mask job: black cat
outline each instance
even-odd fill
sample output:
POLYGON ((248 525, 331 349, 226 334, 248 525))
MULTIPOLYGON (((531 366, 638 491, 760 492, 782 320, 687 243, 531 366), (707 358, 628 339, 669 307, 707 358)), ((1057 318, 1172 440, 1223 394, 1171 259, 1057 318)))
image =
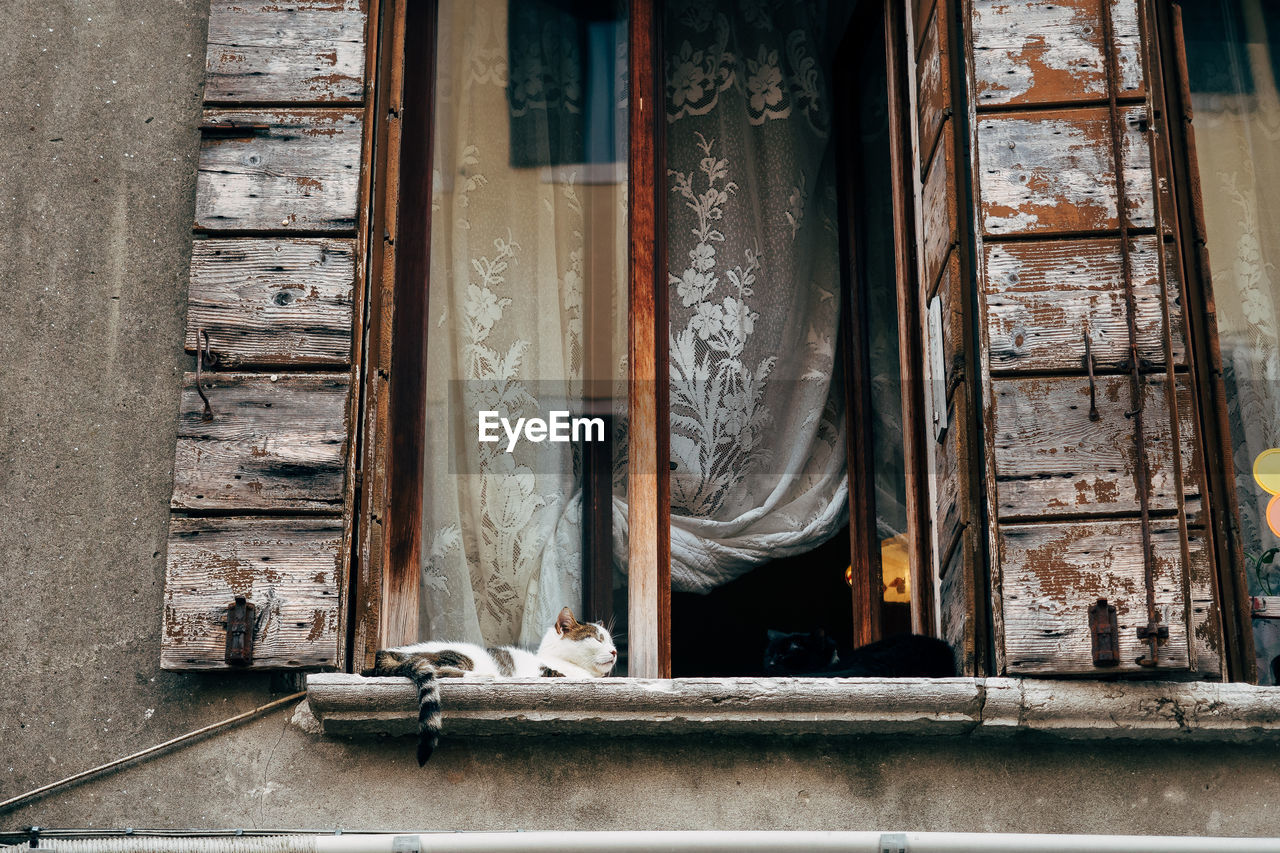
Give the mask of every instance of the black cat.
POLYGON ((835 642, 820 629, 813 632, 787 633, 770 630, 764 658, 764 673, 771 676, 840 677, 950 677, 955 675, 954 655, 950 646, 942 640, 921 635, 905 634, 894 636, 857 648, 843 656, 838 655, 835 642))
POLYGON ((838 663, 837 645, 821 628, 813 632, 787 633, 770 629, 763 662, 765 675, 782 676, 816 672, 838 663))

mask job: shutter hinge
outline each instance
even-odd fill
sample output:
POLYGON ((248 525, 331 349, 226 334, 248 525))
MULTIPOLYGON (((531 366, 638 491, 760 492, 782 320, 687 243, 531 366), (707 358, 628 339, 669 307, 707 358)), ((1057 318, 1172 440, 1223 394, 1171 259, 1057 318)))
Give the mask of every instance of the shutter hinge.
POLYGON ((248 601, 244 595, 236 595, 233 603, 227 607, 226 630, 225 663, 234 666, 247 666, 253 662, 253 648, 256 606, 248 601))
POLYGON ((1148 648, 1147 653, 1136 659, 1136 663, 1144 667, 1154 667, 1159 665, 1159 647, 1167 642, 1169 635, 1169 627, 1159 624, 1158 616, 1143 627, 1136 628, 1137 637, 1146 644, 1148 648))

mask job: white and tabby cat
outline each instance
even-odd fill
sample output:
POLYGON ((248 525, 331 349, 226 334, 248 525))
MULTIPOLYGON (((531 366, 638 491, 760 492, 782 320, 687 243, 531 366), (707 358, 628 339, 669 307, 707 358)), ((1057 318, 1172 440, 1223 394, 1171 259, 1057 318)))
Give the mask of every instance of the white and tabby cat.
POLYGON ((515 647, 484 648, 471 643, 434 641, 413 644, 377 651, 374 669, 366 674, 378 676, 405 676, 414 681, 419 692, 419 742, 417 755, 420 767, 428 760, 437 745, 441 728, 439 677, 458 677, 483 679, 541 677, 591 678, 607 676, 617 661, 617 652, 611 637, 601 623, 578 623, 569 607, 564 607, 555 623, 545 634, 536 653, 515 647))

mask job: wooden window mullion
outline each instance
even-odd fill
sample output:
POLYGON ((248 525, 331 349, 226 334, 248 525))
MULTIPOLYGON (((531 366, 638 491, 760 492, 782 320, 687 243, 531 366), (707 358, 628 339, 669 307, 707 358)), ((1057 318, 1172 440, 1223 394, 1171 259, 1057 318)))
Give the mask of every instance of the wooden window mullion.
POLYGON ((388 460, 384 550, 387 608, 384 612, 384 631, 390 642, 418 639, 418 596, 421 574, 421 538, 426 417, 425 387, 428 322, 433 145, 437 3, 409 1, 403 24, 404 65, 403 98, 400 108, 401 133, 395 245, 393 338, 389 398, 391 424, 388 460))
MULTIPOLYGON (((436 4, 394 0, 381 32, 388 60, 383 63, 377 113, 387 120, 377 137, 374 233, 385 235, 372 252, 369 321, 365 334, 368 357, 366 374, 359 580, 355 585, 353 659, 367 664, 376 648, 417 640, 425 421, 426 283, 429 269, 432 117, 436 4)), ((631 674, 654 677, 670 675, 669 493, 666 367, 666 293, 662 161, 662 99, 658 9, 649 0, 632 0, 629 229, 630 261, 629 310, 629 607, 631 674)), ((598 589, 592 599, 602 601, 608 590, 598 589)))
POLYGON ((854 643, 862 646, 883 636, 884 585, 881 546, 875 501, 875 458, 867 451, 874 446, 872 407, 867 297, 859 272, 859 251, 877 249, 858 245, 859 200, 871 189, 859 186, 854 161, 869 154, 860 147, 861 136, 851 118, 867 87, 850 61, 878 37, 870 27, 878 27, 884 51, 889 128, 894 259, 903 426, 903 448, 913 631, 933 634, 933 589, 930 554, 927 470, 925 464, 921 322, 916 286, 913 173, 909 82, 903 54, 907 47, 902 6, 890 0, 874 11, 865 10, 851 27, 851 33, 871 33, 842 49, 837 70, 840 91, 846 93, 836 113, 847 162, 841 162, 842 265, 848 286, 842 303, 841 336, 845 375, 854 643))
POLYGON ((356 671, 371 664, 376 649, 416 639, 420 559, 421 479, 425 410, 421 390, 425 352, 426 281, 429 241, 398 238, 403 235, 427 236, 430 216, 431 142, 436 3, 411 0, 388 0, 383 7, 378 36, 380 63, 374 113, 379 123, 372 158, 375 167, 368 320, 364 333, 365 360, 361 458, 362 474, 357 554, 358 571, 352 592, 353 635, 351 660, 356 671))
POLYGON ((933 582, 929 529, 928 484, 925 441, 926 423, 923 399, 924 377, 922 366, 924 350, 921 333, 921 313, 916 284, 914 181, 912 131, 915 117, 911 108, 909 69, 905 54, 907 43, 903 5, 895 0, 885 0, 884 33, 887 68, 889 131, 891 149, 895 272, 897 288, 899 346, 902 393, 903 441, 910 568, 912 632, 931 635, 935 633, 933 582))
POLYGON ((665 225, 664 95, 662 78, 661 9, 657 0, 630 0, 629 205, 629 359, 628 548, 629 674, 634 677, 670 677, 670 518, 668 365, 668 326, 665 225))
POLYGON ((853 634, 854 647, 880 640, 883 578, 876 520, 870 357, 867 334, 867 296, 860 272, 860 256, 865 247, 859 242, 857 201, 865 191, 859 184, 860 161, 865 156, 858 125, 859 102, 866 87, 858 79, 857 57, 865 46, 871 9, 864 6, 856 16, 846 43, 837 54, 837 90, 839 95, 836 122, 838 149, 846 153, 837 165, 842 277, 842 291, 839 335, 846 405, 846 439, 853 634))

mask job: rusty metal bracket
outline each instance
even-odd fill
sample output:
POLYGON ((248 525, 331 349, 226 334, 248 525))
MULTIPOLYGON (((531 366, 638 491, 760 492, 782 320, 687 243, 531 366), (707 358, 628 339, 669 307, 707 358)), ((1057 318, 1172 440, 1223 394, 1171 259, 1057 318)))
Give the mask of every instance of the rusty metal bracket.
POLYGON ((1159 664, 1158 648, 1168 640, 1169 634, 1169 627, 1159 624, 1158 618, 1137 629, 1137 636, 1148 645, 1148 652, 1135 660, 1137 664, 1144 667, 1155 667, 1159 664))
POLYGON ((208 360, 208 366, 213 367, 217 361, 217 357, 210 350, 209 337, 205 329, 201 328, 197 331, 196 372, 196 389, 204 404, 204 409, 201 420, 206 422, 214 420, 214 416, 210 401, 203 387, 202 375, 206 360, 208 360), (203 340, 203 347, 200 345, 203 340))
POLYGON ((1099 598, 1096 603, 1089 608, 1088 615, 1092 646, 1093 664, 1098 667, 1108 667, 1117 666, 1120 661, 1117 608, 1104 598, 1099 598))
POLYGON ((226 612, 226 629, 225 662, 234 666, 246 666, 252 663, 254 638, 256 623, 256 607, 242 595, 236 595, 233 604, 229 605, 226 612))
MULTIPOLYGON (((1119 60, 1115 48, 1115 33, 1111 3, 1101 0, 1099 6, 1103 28, 1102 36, 1108 94, 1109 127, 1115 176, 1117 212, 1126 313, 1130 377, 1130 409, 1124 416, 1132 419, 1135 450, 1135 485, 1138 498, 1147 622, 1146 627, 1138 629, 1138 636, 1147 643, 1149 654, 1137 660, 1141 666, 1153 667, 1159 664, 1160 632, 1168 637, 1168 629, 1159 627, 1160 617, 1156 608, 1155 569, 1150 513, 1150 476, 1145 438, 1143 386, 1137 321, 1138 305, 1134 289, 1129 230, 1129 211, 1124 170, 1122 131, 1124 124, 1117 99, 1120 76, 1119 60)), ((1157 189, 1154 204, 1158 219, 1161 202, 1157 189)), ((1166 339, 1166 358, 1172 359, 1166 339)), ((1166 318, 1164 333, 1167 338, 1169 325, 1166 318)), ((1162 245, 1156 254, 1163 256, 1162 245)), ((1174 448, 1179 447, 1175 433, 1174 448)), ((1176 421, 1176 410, 1170 416, 1176 421)), ((1157 236, 1163 231, 1157 226, 1157 236)), ((1181 482, 1180 470, 1177 482, 1181 482)))

